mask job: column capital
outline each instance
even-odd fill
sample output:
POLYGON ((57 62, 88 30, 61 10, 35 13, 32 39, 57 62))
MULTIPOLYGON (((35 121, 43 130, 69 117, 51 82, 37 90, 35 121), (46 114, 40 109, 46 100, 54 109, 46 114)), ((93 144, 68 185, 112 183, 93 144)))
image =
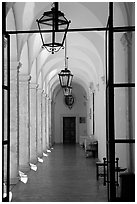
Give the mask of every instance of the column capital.
POLYGON ((17 68, 20 69, 22 65, 21 61, 20 63, 19 61, 17 68))
POLYGON ((19 74, 19 82, 29 82, 31 78, 31 76, 27 74, 19 74))
POLYGON ((99 90, 99 83, 97 83, 96 85, 98 92, 99 90))
POLYGON ((38 86, 37 89, 37 91, 42 93, 43 91, 43 89, 38 86))
MULTIPOLYGON (((18 69, 20 68, 17 68, 21 66, 20 62, 15 61, 11 61, 10 66, 10 80, 12 83, 16 83, 14 82, 17 81, 18 69)), ((6 71, 6 70, 5 69, 5 71, 6 71)))
POLYGON ((46 92, 45 94, 45 90, 42 90, 42 95, 45 96, 46 92))
POLYGON ((43 89, 42 94, 43 99, 47 98, 46 97, 46 94, 44 90, 43 89))
POLYGON ((37 84, 35 83, 30 82, 30 89, 37 89, 37 84))
POLYGON ((105 76, 103 76, 105 75, 101 76, 101 81, 102 79, 103 84, 105 84, 105 76))
POLYGON ((10 70, 13 71, 11 70, 16 70, 22 66, 22 64, 20 62, 16 61, 11 61, 10 64, 10 70))
MULTIPOLYGON (((15 61, 11 61, 10 64, 10 71, 12 71, 17 70, 15 71, 19 70, 22 65, 21 62, 15 61)), ((7 62, 8 61, 4 62, 4 69, 6 72, 7 68, 7 62)))
POLYGON ((125 32, 120 39, 121 42, 124 48, 124 50, 125 50, 130 47, 132 46, 132 32, 128 31, 129 32, 125 32))
POLYGON ((7 46, 7 39, 4 35, 4 48, 8 47, 7 46))
POLYGON ((89 87, 90 93, 94 93, 95 91, 94 83, 92 82, 90 82, 90 86, 89 87))

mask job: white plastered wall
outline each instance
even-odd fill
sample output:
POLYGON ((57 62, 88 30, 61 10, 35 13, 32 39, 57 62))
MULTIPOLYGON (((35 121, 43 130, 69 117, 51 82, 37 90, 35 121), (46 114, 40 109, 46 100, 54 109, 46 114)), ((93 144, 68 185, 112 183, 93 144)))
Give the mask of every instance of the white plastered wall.
POLYGON ((54 114, 55 120, 55 143, 62 143, 63 141, 63 117, 76 117, 76 141, 78 144, 79 140, 79 136, 87 135, 87 113, 86 108, 87 110, 87 104, 85 99, 86 93, 84 89, 79 85, 78 84, 74 84, 73 87, 73 93, 75 100, 75 102, 72 108, 73 109, 70 109, 65 105, 63 97, 63 93, 61 89, 60 90, 57 95, 55 99, 55 110, 54 114), (79 123, 79 117, 86 117, 86 123, 79 123))

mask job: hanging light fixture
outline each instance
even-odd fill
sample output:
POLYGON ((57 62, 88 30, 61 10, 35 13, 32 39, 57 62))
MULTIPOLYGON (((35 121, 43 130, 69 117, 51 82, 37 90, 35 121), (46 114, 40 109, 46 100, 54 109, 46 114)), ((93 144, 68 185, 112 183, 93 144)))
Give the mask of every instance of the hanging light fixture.
POLYGON ((65 68, 64 70, 60 70, 62 71, 58 74, 59 76, 60 84, 63 89, 64 96, 66 96, 71 95, 72 91, 72 86, 71 86, 73 75, 69 69, 68 71, 68 57, 66 57, 67 56, 66 49, 66 41, 65 39, 65 68))
POLYGON ((51 11, 44 12, 41 18, 36 20, 38 24, 38 27, 39 29, 42 42, 42 47, 45 47, 50 53, 51 51, 53 55, 54 53, 59 51, 62 46, 63 48, 64 40, 65 40, 68 29, 70 22, 65 18, 64 13, 58 10, 58 2, 54 2, 53 4, 53 8, 52 6, 51 11), (51 30, 50 35, 50 37, 46 39, 46 43, 44 40, 43 32, 40 32, 44 29, 45 30, 51 30))

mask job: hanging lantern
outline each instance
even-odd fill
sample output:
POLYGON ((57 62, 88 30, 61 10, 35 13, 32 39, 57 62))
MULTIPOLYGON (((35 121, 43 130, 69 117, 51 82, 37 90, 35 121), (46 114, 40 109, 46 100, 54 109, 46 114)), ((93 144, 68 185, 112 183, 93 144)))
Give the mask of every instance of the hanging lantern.
POLYGON ((71 71, 66 68, 64 70, 60 70, 62 71, 58 74, 59 76, 60 84, 62 88, 65 87, 71 87, 71 84, 73 76, 71 72, 71 71))
POLYGON ((45 47, 50 53, 51 51, 53 55, 55 51, 56 52, 59 51, 62 46, 63 48, 64 40, 65 40, 68 29, 70 23, 71 22, 67 20, 62 12, 58 10, 58 2, 54 2, 53 4, 53 8, 52 6, 51 11, 44 12, 41 18, 36 20, 38 24, 38 27, 40 32, 42 43, 42 47, 45 47), (50 35, 50 37, 46 39, 46 42, 45 42, 42 30, 51 30, 50 35))
POLYGON ((73 75, 69 69, 68 71, 68 61, 67 52, 67 48, 66 39, 65 41, 65 68, 64 70, 60 70, 62 71, 58 74, 59 76, 60 84, 63 90, 64 97, 65 96, 73 95, 72 94, 72 86, 71 86, 73 75))

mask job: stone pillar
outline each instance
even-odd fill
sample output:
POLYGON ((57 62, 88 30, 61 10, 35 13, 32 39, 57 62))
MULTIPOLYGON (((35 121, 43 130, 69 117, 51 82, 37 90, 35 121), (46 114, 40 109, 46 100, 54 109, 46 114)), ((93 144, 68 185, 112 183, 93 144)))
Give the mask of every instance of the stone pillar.
POLYGON ((18 95, 17 97, 18 92, 17 85, 18 80, 17 80, 19 68, 20 68, 21 64, 16 62, 11 62, 10 69, 10 184, 16 184, 18 181, 18 172, 19 168, 18 163, 19 165, 18 144, 18 111, 17 113, 18 107, 17 103, 18 95))
POLYGON ((28 102, 29 104, 28 98, 29 100, 28 93, 29 81, 30 77, 29 75, 21 74, 20 73, 19 80, 19 170, 23 172, 28 172, 26 171, 30 170, 30 164, 29 166, 30 160, 30 150, 29 152, 30 146, 29 129, 29 117, 28 102))
POLYGON ((36 110, 37 112, 36 103, 36 84, 34 83, 30 83, 30 163, 36 164, 37 162, 37 144, 36 129, 36 110))
POLYGON ((55 141, 55 127, 54 114, 55 107, 55 103, 52 99, 51 104, 51 125, 52 123, 51 128, 51 137, 52 145, 54 145, 55 141))
POLYGON ((43 155, 42 139, 42 130, 41 132, 42 128, 41 113, 41 103, 42 93, 42 89, 38 88, 37 89, 37 117, 36 121, 37 133, 37 155, 38 157, 42 157, 43 155))
POLYGON ((46 125, 45 116, 46 115, 45 108, 45 94, 43 91, 42 96, 42 130, 43 144, 43 152, 46 152, 47 151, 46 142, 46 134, 45 129, 46 125))
POLYGON ((49 99, 47 95, 46 97, 46 140, 47 148, 49 148, 49 99))
POLYGON ((48 113, 49 127, 49 146, 51 149, 52 144, 51 137, 51 100, 49 97, 48 104, 48 113))

